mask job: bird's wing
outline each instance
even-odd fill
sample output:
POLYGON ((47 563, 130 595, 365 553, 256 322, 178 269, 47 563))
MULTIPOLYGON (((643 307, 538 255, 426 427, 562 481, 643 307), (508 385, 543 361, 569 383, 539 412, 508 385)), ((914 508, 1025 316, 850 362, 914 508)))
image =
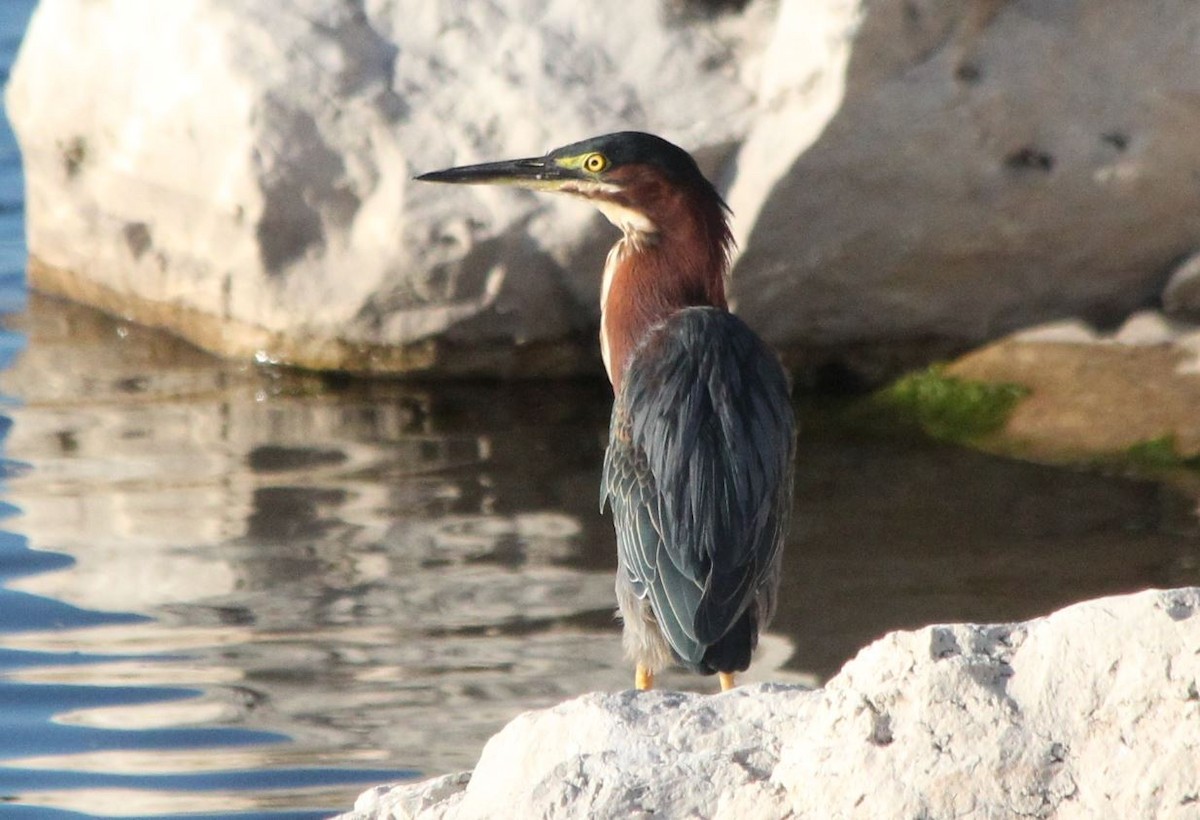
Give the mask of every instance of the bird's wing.
POLYGON ((671 646, 685 662, 698 663, 705 650, 737 622, 776 566, 790 510, 795 428, 787 378, 776 356, 742 321, 726 312, 710 308, 691 308, 673 315, 656 328, 633 355, 614 405, 601 499, 612 507, 617 531, 620 565, 641 597, 649 596, 659 625, 671 646))

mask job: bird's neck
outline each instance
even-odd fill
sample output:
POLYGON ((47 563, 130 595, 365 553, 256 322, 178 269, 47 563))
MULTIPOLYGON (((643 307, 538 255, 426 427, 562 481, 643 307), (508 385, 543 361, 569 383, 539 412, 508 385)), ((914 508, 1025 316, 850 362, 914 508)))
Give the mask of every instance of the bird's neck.
POLYGON ((689 307, 706 306, 728 309, 724 282, 728 272, 731 237, 723 210, 715 205, 711 212, 690 212, 683 216, 676 215, 669 223, 637 218, 622 221, 606 215, 623 229, 624 236, 609 253, 605 268, 601 299, 601 344, 606 370, 615 392, 619 392, 622 377, 640 343, 654 327, 674 313, 689 307), (671 230, 659 230, 657 224, 671 224, 671 230))

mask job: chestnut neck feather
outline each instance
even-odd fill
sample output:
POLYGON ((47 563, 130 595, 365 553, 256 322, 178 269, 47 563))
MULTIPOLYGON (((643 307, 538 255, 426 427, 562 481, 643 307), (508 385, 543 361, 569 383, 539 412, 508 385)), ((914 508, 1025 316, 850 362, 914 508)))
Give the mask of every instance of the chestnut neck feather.
POLYGON ((621 379, 640 343, 654 327, 674 313, 687 307, 706 306, 728 309, 725 288, 732 239, 722 202, 703 180, 687 187, 671 183, 642 167, 633 171, 620 192, 607 198, 620 208, 641 215, 644 219, 619 223, 626 234, 610 254, 605 273, 607 281, 602 303, 601 338, 609 377, 615 392, 620 392, 621 379), (650 231, 644 230, 647 222, 654 228, 650 231))

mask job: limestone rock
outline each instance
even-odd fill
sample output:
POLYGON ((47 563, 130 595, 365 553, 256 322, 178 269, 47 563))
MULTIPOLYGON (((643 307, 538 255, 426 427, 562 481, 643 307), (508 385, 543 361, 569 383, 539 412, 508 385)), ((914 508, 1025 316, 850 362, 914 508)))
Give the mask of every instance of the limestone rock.
POLYGON ((769 818, 1015 816, 1047 818, 1134 817, 1195 818, 1200 791, 1200 588, 1146 592, 1082 603, 1028 623, 990 626, 946 625, 887 635, 859 653, 821 690, 762 684, 711 697, 667 692, 594 694, 518 717, 488 743, 473 774, 452 775, 421 784, 371 790, 344 819, 538 817, 548 818, 707 817, 769 818))
POLYGON ((926 0, 784 0, 712 5, 693 0, 579 6, 574 0, 505 0, 484 4, 432 4, 414 0, 195 0, 147 5, 107 0, 42 0, 22 48, 6 99, 26 160, 32 280, 36 286, 176 331, 213 351, 358 371, 549 375, 595 370, 598 273, 615 233, 584 205, 512 190, 456 189, 411 183, 413 173, 450 164, 532 154, 588 135, 630 127, 657 131, 694 151, 728 194, 743 252, 734 269, 734 295, 742 314, 796 365, 839 361, 874 377, 1037 323, 1072 317, 1109 325, 1158 297, 1164 270, 1200 246, 1199 130, 1199 81, 1189 0, 1161 0, 1152 10, 1099 0, 1069 3, 926 0))
POLYGON ((745 127, 753 97, 733 58, 747 34, 744 26, 678 20, 647 3, 587 11, 571 0, 516 0, 487 4, 433 4, 412 0, 212 0, 143 4, 103 0, 46 0, 39 4, 20 52, 6 100, 26 162, 28 229, 33 285, 175 331, 217 352, 344 369, 526 374, 576 372, 599 360, 592 330, 604 254, 613 238, 585 205, 509 191, 462 190, 411 182, 414 173, 446 165, 533 153, 604 130, 646 125, 698 149, 723 150, 745 127))
MULTIPOLYGON (((759 113, 735 159, 738 172, 728 200, 743 222, 742 253, 733 278, 740 313, 784 351, 882 348, 875 356, 897 356, 913 345, 953 350, 1029 325, 1074 316, 1107 324, 1156 299, 1165 269, 1200 244, 1200 190, 1191 174, 1200 164, 1200 110, 1188 102, 1200 87, 1200 63, 1194 60, 1193 4, 1172 0, 1147 9, 1095 0, 1056 5, 1028 0, 858 3, 859 25, 820 30, 845 64, 836 106, 813 94, 812 86, 831 81, 788 71, 806 60, 782 42, 764 60, 759 113), (788 125, 816 107, 830 112, 817 140, 789 138, 788 125)), ((784 0, 779 19, 813 31, 816 3, 784 0)), ((848 5, 828 0, 826 11, 848 5)))

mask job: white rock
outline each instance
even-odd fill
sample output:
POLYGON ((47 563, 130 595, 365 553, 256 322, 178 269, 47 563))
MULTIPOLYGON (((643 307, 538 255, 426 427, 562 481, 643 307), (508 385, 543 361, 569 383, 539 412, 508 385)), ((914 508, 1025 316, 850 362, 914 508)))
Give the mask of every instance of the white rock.
POLYGON ((1164 307, 1168 313, 1181 316, 1193 320, 1200 320, 1200 252, 1187 257, 1173 272, 1162 294, 1164 307))
POLYGON ((996 626, 949 625, 887 635, 858 654, 821 690, 760 684, 715 697, 663 692, 588 695, 548 710, 523 714, 488 742, 474 772, 368 792, 346 818, 532 818, 705 817, 770 818, 906 817, 1181 818, 1200 816, 1200 588, 1144 592, 1082 603, 1028 623, 996 626))
MULTIPOLYGON (((501 348, 566 340, 594 360, 595 341, 577 332, 593 326, 604 253, 615 237, 585 205, 523 193, 414 184, 412 174, 446 165, 530 154, 610 129, 649 127, 694 148, 720 150, 746 129, 753 96, 734 59, 749 32, 744 24, 680 24, 651 2, 582 8, 572 0, 508 0, 502 3, 442 4, 411 0, 185 0, 150 4, 137 0, 45 0, 37 6, 5 99, 23 150, 27 179, 27 222, 34 283, 169 328, 221 352, 359 369, 453 369, 496 373, 516 366, 503 356, 453 359, 456 345, 501 348), (411 346, 393 361, 372 346, 411 346), (445 344, 433 352, 419 345, 435 336, 445 344), (589 244, 599 230, 604 247, 589 244)), ((551 360, 542 370, 579 370, 578 360, 551 360)))
POLYGON ((1019 332, 1013 337, 1025 342, 1035 342, 1069 344, 1086 344, 1099 341, 1101 337, 1093 327, 1078 319, 1068 319, 1036 326, 1019 332))
POLYGON ((1049 344, 1080 345, 1096 344, 1138 347, 1170 346, 1183 347, 1194 345, 1194 339, 1200 331, 1200 324, 1168 313, 1148 309, 1134 311, 1113 332, 1100 332, 1095 327, 1080 319, 1066 319, 1033 326, 1010 335, 1012 340, 1032 344, 1040 343, 1049 344))
MULTIPOLYGON (((171 329, 222 353, 357 370, 548 374, 595 369, 598 274, 614 231, 582 204, 521 192, 412 184, 412 173, 456 163, 531 154, 588 135, 630 127, 657 131, 697 152, 728 193, 743 254, 735 267, 734 296, 743 315, 796 362, 839 356, 863 367, 944 351, 1066 316, 1109 325, 1156 296, 1162 270, 1200 245, 1200 190, 1190 176, 1200 160, 1200 110, 1189 101, 1200 92, 1190 0, 1162 0, 1150 15, 1136 5, 1087 0, 1066 4, 913 2, 909 0, 763 0, 710 20, 679 10, 689 4, 519 0, 458 4, 402 0, 177 0, 42 0, 22 48, 6 99, 26 159, 32 279, 37 286, 171 329)), ((1192 290, 1180 283, 1167 291, 1173 305, 1192 290)))
POLYGON ((1191 174, 1200 162, 1200 109, 1183 101, 1200 91, 1200 61, 1195 61, 1194 5, 1186 0, 1156 3, 1153 14, 1132 5, 1095 0, 1066 3, 859 2, 856 17, 845 1, 782 0, 779 27, 795 19, 805 31, 821 31, 827 51, 846 66, 837 106, 832 76, 802 81, 807 56, 799 36, 770 50, 762 69, 761 110, 735 160, 739 173, 729 198, 737 216, 757 215, 741 232, 743 253, 733 275, 739 312, 782 350, 878 345, 887 350, 936 338, 972 343, 1069 315, 1109 324, 1157 296, 1163 269, 1200 245, 1200 190, 1191 174), (814 141, 807 115, 832 108, 829 120, 814 141), (819 7, 830 15, 823 26, 814 21, 819 7), (789 77, 780 92, 771 84, 777 76, 789 77), (805 136, 789 140, 789 127, 805 136))
POLYGON ((1141 310, 1130 315, 1113 336, 1112 340, 1119 344, 1134 346, 1158 346, 1169 345, 1196 328, 1183 323, 1173 321, 1161 312, 1152 310, 1141 310))

